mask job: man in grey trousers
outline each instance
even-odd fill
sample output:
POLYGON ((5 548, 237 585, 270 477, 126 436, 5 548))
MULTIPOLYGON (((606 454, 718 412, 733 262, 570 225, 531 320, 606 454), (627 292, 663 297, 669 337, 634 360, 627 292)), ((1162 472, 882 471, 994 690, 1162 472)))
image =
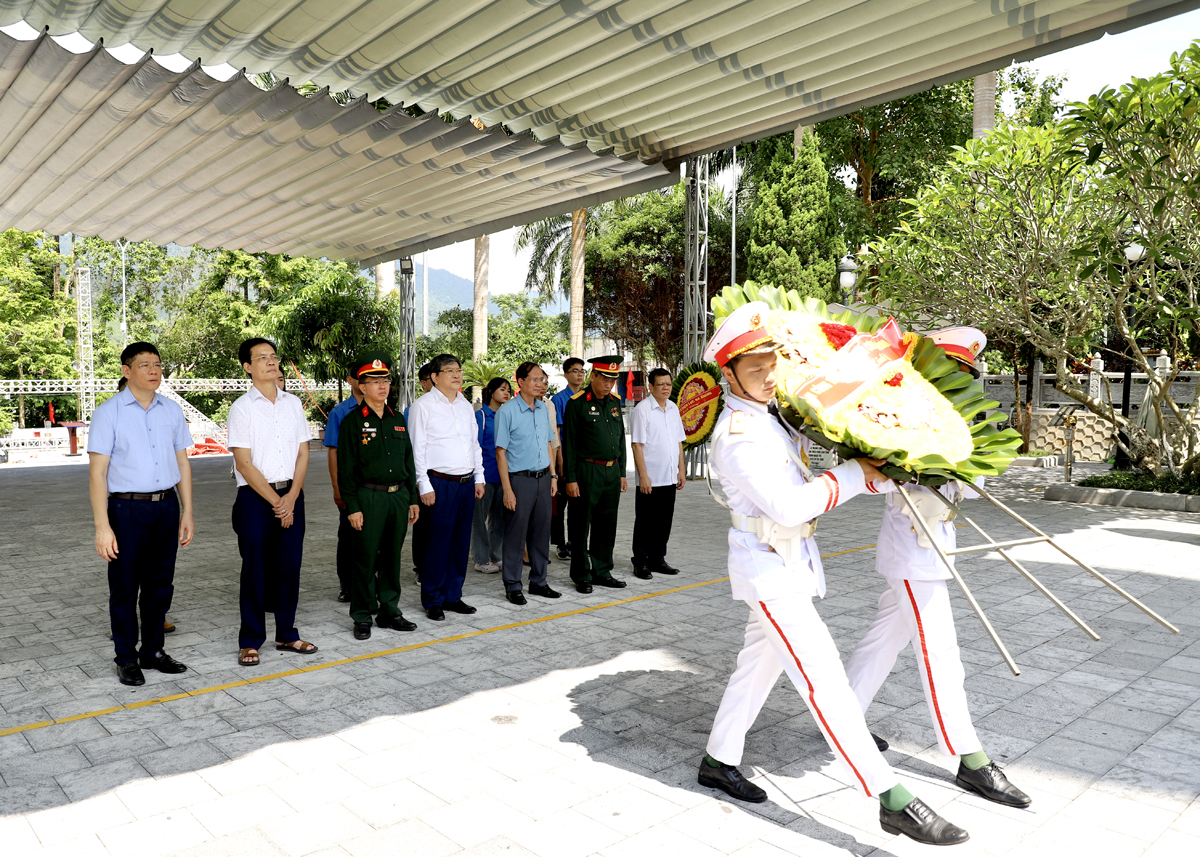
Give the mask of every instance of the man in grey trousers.
POLYGON ((547 575, 552 499, 557 475, 554 471, 551 447, 553 431, 549 409, 543 399, 547 386, 547 375, 537 363, 525 362, 515 371, 520 394, 512 398, 496 412, 494 427, 497 466, 502 487, 505 512, 505 529, 502 574, 508 600, 515 605, 525 605, 527 601, 522 591, 522 556, 527 546, 530 564, 529 593, 548 598, 558 598, 561 594, 548 586, 547 575))

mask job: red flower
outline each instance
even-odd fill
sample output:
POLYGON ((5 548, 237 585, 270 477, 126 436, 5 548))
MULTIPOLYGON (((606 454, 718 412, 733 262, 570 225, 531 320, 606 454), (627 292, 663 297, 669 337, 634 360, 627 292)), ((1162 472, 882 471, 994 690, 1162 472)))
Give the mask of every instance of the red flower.
POLYGON ((903 374, 898 372, 887 380, 884 383, 890 386, 895 387, 899 387, 903 379, 903 374))
POLYGON ((830 343, 839 351, 858 331, 852 326, 834 322, 823 322, 819 326, 830 343))

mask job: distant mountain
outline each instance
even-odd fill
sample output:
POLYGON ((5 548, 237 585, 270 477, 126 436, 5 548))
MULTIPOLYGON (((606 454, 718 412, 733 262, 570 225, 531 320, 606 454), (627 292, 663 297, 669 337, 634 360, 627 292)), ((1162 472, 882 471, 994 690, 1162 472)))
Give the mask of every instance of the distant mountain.
MULTIPOLYGON (((472 309, 474 300, 474 286, 472 281, 458 276, 442 269, 429 268, 429 280, 430 326, 434 326, 440 312, 455 307, 472 309)), ((414 259, 416 295, 416 326, 419 332, 422 326, 423 310, 422 268, 418 260, 414 259)), ((569 311, 569 302, 563 299, 558 302, 544 306, 542 312, 553 315, 569 311)), ((494 314, 500 311, 494 300, 489 299, 489 313, 494 314)))

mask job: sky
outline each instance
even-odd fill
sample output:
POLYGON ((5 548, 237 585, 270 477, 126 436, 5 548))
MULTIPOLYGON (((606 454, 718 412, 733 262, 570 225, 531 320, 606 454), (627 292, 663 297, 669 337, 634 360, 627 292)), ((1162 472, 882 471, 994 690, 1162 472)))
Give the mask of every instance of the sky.
MULTIPOLYGON (((1200 38, 1200 11, 1195 11, 1114 36, 1108 36, 1096 41, 1033 61, 1030 65, 1044 77, 1048 75, 1065 75, 1067 79, 1062 91, 1067 101, 1082 100, 1106 86, 1117 87, 1134 76, 1146 77, 1166 69, 1171 53, 1184 50, 1193 39, 1200 38)), ((495 293, 510 293, 522 290, 529 260, 529 251, 518 253, 512 248, 517 228, 491 235, 489 274, 489 290, 495 293)), ((469 280, 474 276, 474 241, 467 241, 427 252, 430 268, 440 268, 469 280)), ((76 34, 55 39, 63 46, 80 53, 90 49, 92 45, 76 34)), ((27 39, 36 37, 37 32, 23 23, 0 29, 16 38, 27 39)), ((114 55, 126 62, 136 61, 143 53, 129 45, 110 49, 114 55)), ((164 56, 155 58, 166 67, 181 70, 191 63, 181 56, 164 56)), ((218 79, 228 79, 236 70, 226 65, 204 69, 218 79)), ((726 189, 731 183, 727 175, 717 179, 726 189)))

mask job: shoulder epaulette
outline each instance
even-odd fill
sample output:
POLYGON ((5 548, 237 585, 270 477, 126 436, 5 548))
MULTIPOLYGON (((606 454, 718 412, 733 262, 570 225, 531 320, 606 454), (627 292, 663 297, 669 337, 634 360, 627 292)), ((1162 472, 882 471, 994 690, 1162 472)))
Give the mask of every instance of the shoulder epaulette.
POLYGON ((578 398, 583 395, 587 392, 586 388, 581 388, 579 391, 570 396, 570 399, 574 399, 578 398))
POLYGON ((738 410, 734 410, 731 412, 729 433, 736 434, 744 433, 745 429, 745 425, 744 421, 746 416, 745 412, 738 410))

